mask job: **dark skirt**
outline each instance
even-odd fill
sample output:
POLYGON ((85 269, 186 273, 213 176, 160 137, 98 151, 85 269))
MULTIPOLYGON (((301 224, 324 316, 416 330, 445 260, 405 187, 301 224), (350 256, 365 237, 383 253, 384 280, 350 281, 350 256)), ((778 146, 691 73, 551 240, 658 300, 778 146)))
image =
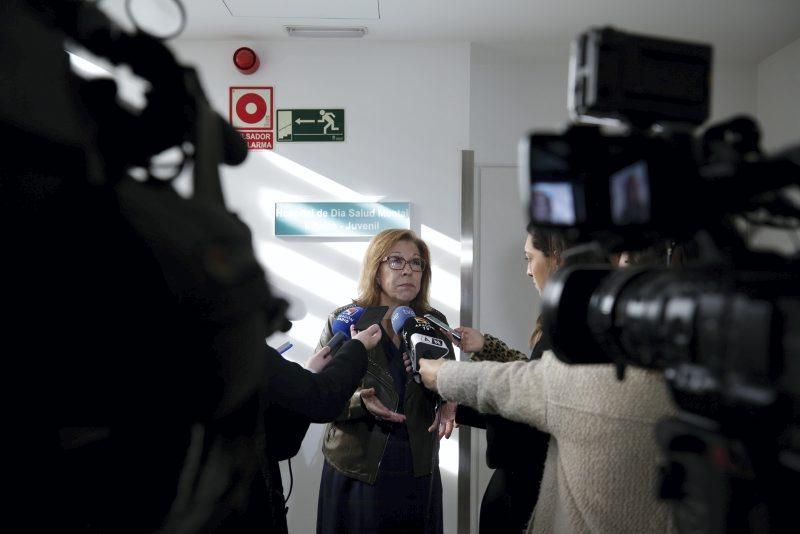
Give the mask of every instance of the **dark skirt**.
POLYGON ((500 468, 495 470, 486 489, 480 506, 479 533, 484 534, 500 533, 519 534, 524 533, 532 514, 538 497, 541 474, 541 468, 532 474, 530 470, 516 470, 500 468))
POLYGON ((390 436, 379 469, 377 480, 373 485, 346 476, 325 462, 323 468, 320 486, 317 521, 317 534, 443 534, 442 487, 438 467, 434 469, 433 484, 431 475, 414 477, 410 446, 407 441, 390 436))

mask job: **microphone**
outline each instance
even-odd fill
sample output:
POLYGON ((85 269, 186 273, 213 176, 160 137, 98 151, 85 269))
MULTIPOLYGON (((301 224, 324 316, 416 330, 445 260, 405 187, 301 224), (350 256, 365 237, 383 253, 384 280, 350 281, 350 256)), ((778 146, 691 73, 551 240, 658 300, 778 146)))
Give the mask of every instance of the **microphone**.
POLYGON ((445 356, 450 352, 445 340, 441 338, 436 329, 427 319, 415 316, 414 312, 410 307, 403 306, 397 308, 392 315, 392 326, 394 330, 400 337, 411 362, 414 379, 417 383, 421 382, 419 371, 419 359, 438 359, 445 356))
POLYGON ((403 328, 408 321, 416 316, 415 312, 409 306, 398 306, 391 315, 391 321, 393 329, 398 336, 403 337, 403 328))
POLYGON ((337 315, 332 323, 332 328, 333 336, 326 345, 331 347, 331 355, 332 357, 344 341, 351 339, 350 326, 355 324, 364 312, 364 308, 356 306, 345 309, 337 315))

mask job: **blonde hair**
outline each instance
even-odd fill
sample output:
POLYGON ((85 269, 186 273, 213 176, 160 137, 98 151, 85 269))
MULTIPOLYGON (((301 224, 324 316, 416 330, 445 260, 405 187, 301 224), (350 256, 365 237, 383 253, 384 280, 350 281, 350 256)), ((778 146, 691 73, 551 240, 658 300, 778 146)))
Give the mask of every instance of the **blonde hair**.
POLYGON ((411 301, 410 306, 419 316, 431 310, 428 300, 428 296, 431 278, 430 257, 429 250, 425 242, 412 231, 403 229, 388 229, 382 231, 373 237, 369 244, 364 257, 358 288, 359 294, 354 303, 363 307, 380 305, 381 289, 377 281, 378 271, 383 259, 390 253, 392 248, 400 241, 409 241, 417 246, 421 258, 425 263, 425 268, 422 273, 420 288, 416 297, 411 301))

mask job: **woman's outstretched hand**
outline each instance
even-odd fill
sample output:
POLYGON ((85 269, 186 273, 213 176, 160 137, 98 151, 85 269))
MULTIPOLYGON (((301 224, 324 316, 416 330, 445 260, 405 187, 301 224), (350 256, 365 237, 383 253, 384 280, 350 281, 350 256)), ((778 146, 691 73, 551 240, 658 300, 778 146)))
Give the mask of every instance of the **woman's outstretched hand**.
POLYGON ((438 428, 438 439, 444 437, 449 439, 453 431, 456 426, 455 421, 457 407, 457 403, 453 402, 445 402, 441 406, 433 423, 428 429, 429 432, 435 432, 438 428))
POLYGON ((367 410, 378 420, 383 420, 395 423, 401 423, 405 421, 406 416, 393 411, 389 409, 378 399, 374 388, 369 388, 360 390, 361 400, 367 410))

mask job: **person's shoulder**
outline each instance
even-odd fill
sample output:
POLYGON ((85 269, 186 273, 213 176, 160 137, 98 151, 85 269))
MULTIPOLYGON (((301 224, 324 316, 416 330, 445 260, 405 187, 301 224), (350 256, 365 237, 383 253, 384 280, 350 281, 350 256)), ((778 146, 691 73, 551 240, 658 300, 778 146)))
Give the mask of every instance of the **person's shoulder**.
POLYGON ((359 306, 354 302, 350 302, 350 303, 344 305, 336 308, 332 313, 335 314, 341 313, 343 311, 357 307, 359 306))
POLYGON ((329 314, 329 318, 332 320, 341 313, 342 313, 355 308, 359 306, 356 303, 352 302, 351 303, 338 307, 329 314))

